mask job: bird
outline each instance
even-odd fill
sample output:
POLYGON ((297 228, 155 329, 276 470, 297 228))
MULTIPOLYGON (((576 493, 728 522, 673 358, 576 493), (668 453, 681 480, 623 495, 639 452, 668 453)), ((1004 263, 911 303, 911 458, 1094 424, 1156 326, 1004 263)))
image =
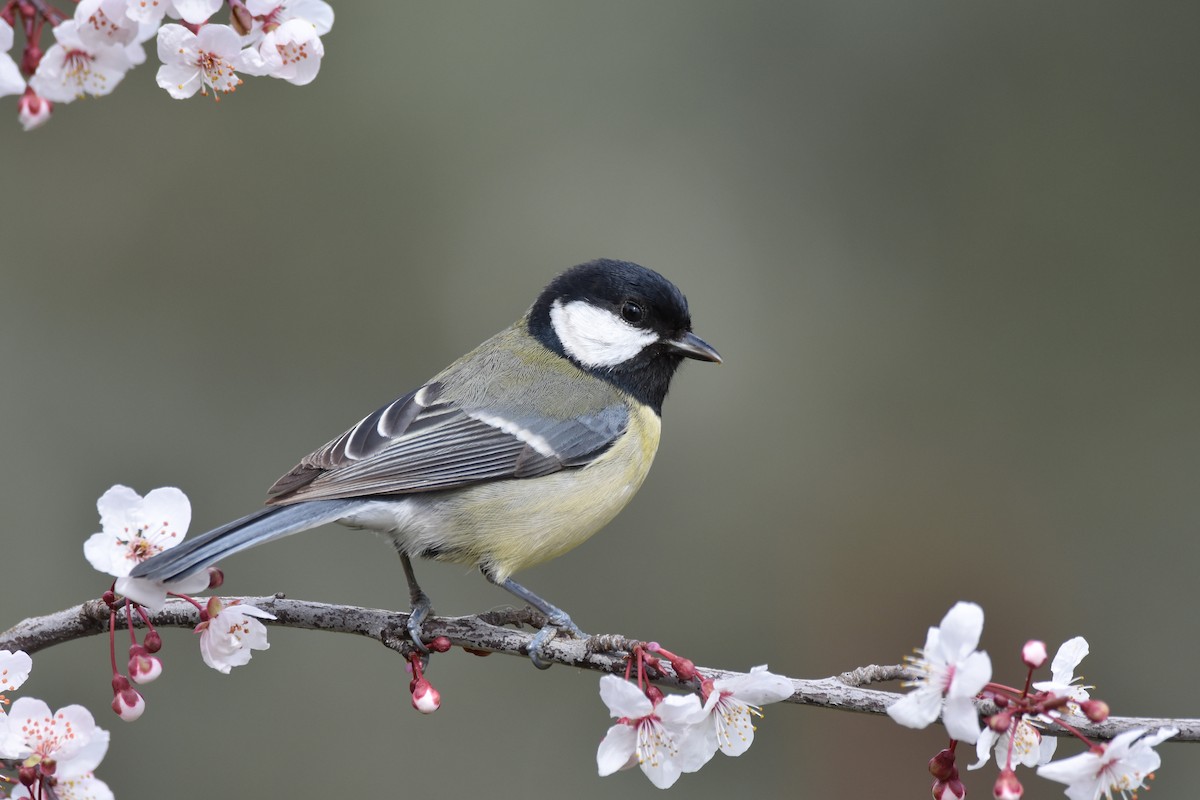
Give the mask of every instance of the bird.
POLYGON ((130 576, 164 583, 181 580, 239 551, 329 523, 373 531, 389 539, 399 554, 411 598, 408 632, 415 646, 427 653, 421 627, 433 605, 416 580, 411 559, 420 558, 477 566, 487 579, 541 612, 547 620, 526 650, 536 667, 546 668, 542 650, 559 632, 584 637, 567 613, 511 579, 515 572, 560 556, 588 539, 624 508, 646 479, 659 443, 662 407, 673 376, 684 359, 721 363, 719 352, 694 333, 685 294, 658 272, 631 262, 601 258, 569 268, 551 279, 524 316, 445 368, 428 382, 386 404, 305 457, 269 488, 264 508, 142 561, 130 576))

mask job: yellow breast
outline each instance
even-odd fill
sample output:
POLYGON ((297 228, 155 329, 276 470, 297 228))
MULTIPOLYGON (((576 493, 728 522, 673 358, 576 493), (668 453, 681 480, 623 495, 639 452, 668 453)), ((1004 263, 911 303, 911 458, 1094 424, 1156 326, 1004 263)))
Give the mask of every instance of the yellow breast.
POLYGON ((538 478, 487 483, 458 492, 437 513, 442 529, 437 534, 445 546, 445 560, 491 566, 500 582, 519 570, 550 560, 574 548, 607 524, 629 501, 641 486, 651 466, 658 445, 661 426, 660 417, 647 407, 634 408, 627 431, 609 450, 585 468, 569 469, 538 478))

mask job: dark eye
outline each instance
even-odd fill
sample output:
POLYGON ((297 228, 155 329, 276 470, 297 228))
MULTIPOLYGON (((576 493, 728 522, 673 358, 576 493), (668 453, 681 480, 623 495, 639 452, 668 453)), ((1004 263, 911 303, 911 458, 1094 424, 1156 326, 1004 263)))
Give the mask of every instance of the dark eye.
POLYGON ((621 312, 622 317, 628 322, 635 325, 640 323, 644 320, 646 313, 642 305, 632 300, 628 300, 622 305, 621 312))

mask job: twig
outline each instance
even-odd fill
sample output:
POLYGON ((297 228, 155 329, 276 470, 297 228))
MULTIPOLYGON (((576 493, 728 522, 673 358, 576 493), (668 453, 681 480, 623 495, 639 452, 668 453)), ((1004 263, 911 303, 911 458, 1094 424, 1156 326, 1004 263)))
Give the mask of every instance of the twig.
MULTIPOLYGON (((408 613, 289 599, 277 596, 239 598, 243 602, 268 611, 278 618, 271 625, 351 634, 369 637, 398 652, 407 653, 411 646, 405 630, 408 613)), ((902 680, 910 676, 905 667, 869 665, 836 676, 811 680, 791 678, 795 693, 785 702, 860 713, 881 714, 901 695, 863 687, 869 684, 902 680)), ((525 656, 533 634, 509 626, 519 625, 542 626, 545 618, 531 609, 512 609, 473 616, 428 618, 422 627, 428 637, 447 636, 453 645, 480 652, 525 656)), ((27 619, 0 634, 0 649, 34 652, 69 641, 108 632, 109 608, 101 601, 95 600, 51 614, 27 619)), ((547 662, 611 673, 624 673, 626 654, 639 640, 609 633, 585 639, 557 638, 548 644, 542 657, 547 662)), ((1176 719, 1114 716, 1099 725, 1077 716, 1066 716, 1067 722, 1092 739, 1109 739, 1131 728, 1177 727, 1180 732, 1172 741, 1200 741, 1200 719, 1176 719)), ((197 609, 182 600, 170 600, 162 610, 149 617, 155 626, 192 628, 199 622, 197 609)), ((704 676, 716 679, 740 674, 723 669, 696 666, 704 676)), ((688 687, 668 672, 654 679, 663 686, 688 687)), ((1043 733, 1065 735, 1057 726, 1049 726, 1043 733)), ((142 620, 135 614, 133 625, 141 628, 142 620)))

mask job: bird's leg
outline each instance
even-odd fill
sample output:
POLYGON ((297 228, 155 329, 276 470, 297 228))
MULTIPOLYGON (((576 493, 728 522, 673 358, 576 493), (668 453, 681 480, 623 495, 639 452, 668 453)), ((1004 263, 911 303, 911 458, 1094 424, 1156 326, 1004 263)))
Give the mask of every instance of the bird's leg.
POLYGON ((431 600, 420 587, 416 580, 410 558, 405 553, 400 553, 400 557, 410 593, 410 615, 407 622, 407 630, 414 645, 421 653, 427 655, 429 651, 422 638, 422 626, 424 621, 432 611, 431 600))
POLYGON ((547 618, 548 624, 539 630, 528 647, 529 658, 537 669, 547 669, 552 665, 542 660, 540 656, 543 647, 556 636, 560 630, 568 631, 575 638, 587 637, 573 622, 567 613, 511 579, 499 581, 487 567, 483 567, 482 572, 488 581, 506 590, 544 614, 547 618))

